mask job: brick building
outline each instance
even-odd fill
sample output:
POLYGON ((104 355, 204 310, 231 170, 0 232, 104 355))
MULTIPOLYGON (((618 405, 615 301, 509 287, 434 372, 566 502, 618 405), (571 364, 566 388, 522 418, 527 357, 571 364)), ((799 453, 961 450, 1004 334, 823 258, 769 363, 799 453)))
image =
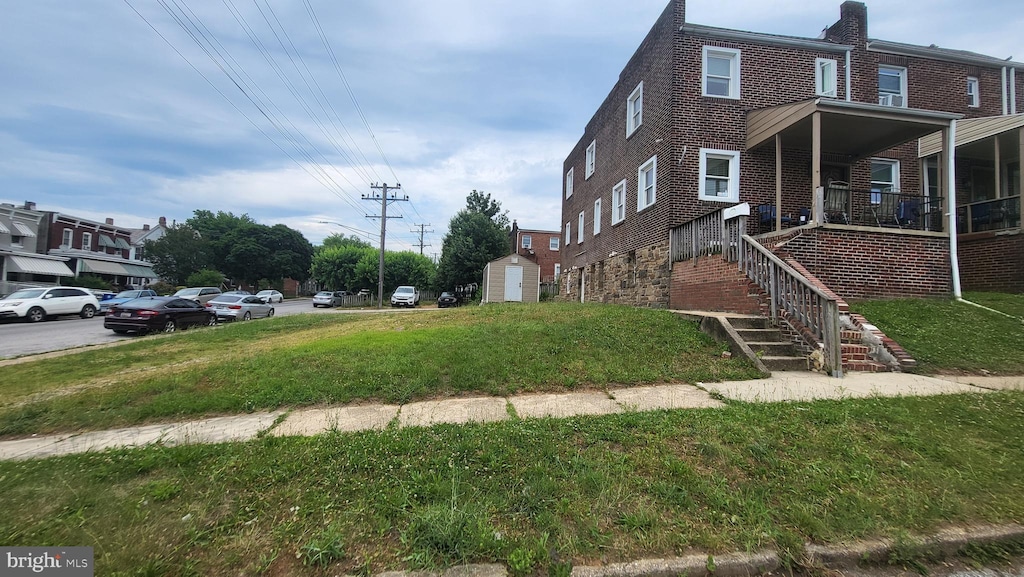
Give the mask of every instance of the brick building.
POLYGON ((132 237, 133 229, 115 226, 113 220, 109 218, 101 223, 57 212, 46 212, 43 237, 47 239, 46 254, 65 259, 75 275, 90 274, 97 276, 120 288, 145 284, 157 278, 150 263, 132 259, 132 237))
POLYGON ((540 283, 553 283, 561 273, 561 231, 549 231, 526 229, 520 229, 514 220, 509 234, 510 238, 511 252, 527 258, 540 266, 540 283))
POLYGON ((955 226, 980 238, 959 242, 966 288, 1024 287, 1018 273, 1024 253, 1020 232, 1020 177, 1024 116, 1016 114, 1024 98, 1024 64, 964 51, 918 46, 869 38, 867 6, 850 0, 840 5, 840 19, 818 38, 785 36, 702 26, 685 21, 685 0, 672 0, 628 63, 563 164, 561 267, 566 293, 571 299, 676 308, 721 308, 708 301, 725 294, 697 288, 720 276, 704 277, 674 261, 671 239, 700 216, 731 207, 749 207, 745 231, 842 298, 949 295, 956 278, 951 262, 951 228, 955 226), (1013 266, 986 266, 1000 249, 1013 266), (949 206, 957 206, 959 219, 949 220, 949 206))

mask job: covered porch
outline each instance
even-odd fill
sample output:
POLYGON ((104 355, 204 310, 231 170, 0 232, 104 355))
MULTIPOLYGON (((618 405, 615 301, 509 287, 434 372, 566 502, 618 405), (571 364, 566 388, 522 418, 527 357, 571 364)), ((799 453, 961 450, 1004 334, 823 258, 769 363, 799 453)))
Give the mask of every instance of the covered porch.
MULTIPOLYGON (((944 207, 948 206, 949 187, 940 182, 942 171, 937 175, 934 187, 900 186, 904 182, 914 183, 909 173, 901 179, 899 159, 874 158, 887 151, 911 143, 924 136, 938 133, 941 142, 950 137, 952 121, 963 117, 957 114, 818 98, 810 100, 751 111, 747 117, 747 152, 762 158, 762 164, 774 168, 774 196, 754 202, 753 228, 757 235, 796 226, 885 230, 893 232, 938 233, 945 236, 944 207)), ((941 155, 941 164, 950 166, 952 152, 941 155)))

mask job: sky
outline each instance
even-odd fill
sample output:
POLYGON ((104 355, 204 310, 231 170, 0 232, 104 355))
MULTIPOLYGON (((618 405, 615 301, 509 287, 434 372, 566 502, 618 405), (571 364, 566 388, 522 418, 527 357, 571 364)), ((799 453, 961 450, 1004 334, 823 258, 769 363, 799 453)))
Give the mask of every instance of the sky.
MULTIPOLYGON (((389 207, 388 250, 420 250, 420 226, 427 256, 439 255, 448 223, 473 189, 488 192, 522 228, 560 230, 561 165, 630 57, 666 5, 666 0, 518 0, 510 3, 469 0, 4 0, 0 31, 0 203, 36 202, 38 208, 136 228, 164 217, 180 223, 198 209, 246 214, 266 225, 282 223, 300 231, 315 245, 332 233, 355 234, 379 247, 379 202, 363 200, 372 183, 402 184, 398 195, 410 198, 389 207)), ((1024 13, 1010 0, 869 0, 869 35, 874 38, 968 50, 1002 58, 1024 59, 1024 13)), ((768 33, 814 37, 839 18, 839 0, 692 0, 687 3, 687 22, 768 33)))

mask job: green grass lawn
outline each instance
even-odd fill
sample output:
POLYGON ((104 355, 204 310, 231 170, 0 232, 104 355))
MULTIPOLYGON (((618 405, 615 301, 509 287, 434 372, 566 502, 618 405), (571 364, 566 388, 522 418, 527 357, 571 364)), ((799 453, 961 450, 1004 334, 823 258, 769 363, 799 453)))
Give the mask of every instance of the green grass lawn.
POLYGON ((530 572, 562 574, 569 566, 702 552, 719 553, 775 547, 797 559, 804 543, 923 533, 951 524, 1023 522, 1024 518, 1024 392, 971 395, 777 404, 730 403, 726 408, 507 422, 290 438, 267 437, 247 443, 122 450, 33 461, 0 463, 0 541, 7 545, 72 544, 95 547, 97 575, 328 575, 443 566, 463 562, 507 562, 514 576, 530 572))
POLYGON ((1017 317, 1009 318, 968 304, 946 299, 910 299, 858 302, 851 303, 852 310, 861 314, 905 348, 919 362, 919 372, 956 372, 978 373, 985 371, 995 374, 1024 375, 1024 306, 1024 296, 996 293, 969 293, 964 295, 966 299, 1017 317))
POLYGON ((278 407, 368 401, 396 403, 468 393, 494 395, 534 391, 558 391, 676 380, 690 382, 753 378, 760 375, 747 360, 720 358, 725 347, 699 332, 696 324, 667 312, 618 306, 545 303, 541 305, 469 307, 427 314, 303 315, 234 324, 215 330, 196 330, 165 338, 145 338, 129 345, 70 354, 62 357, 0 367, 0 436, 96 429, 278 407))

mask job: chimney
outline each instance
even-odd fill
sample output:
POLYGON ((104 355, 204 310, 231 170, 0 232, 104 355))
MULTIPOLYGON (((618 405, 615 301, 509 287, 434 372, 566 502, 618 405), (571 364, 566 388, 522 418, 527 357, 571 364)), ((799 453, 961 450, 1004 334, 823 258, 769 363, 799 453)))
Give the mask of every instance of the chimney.
POLYGON ((868 37, 867 9, 865 3, 852 0, 847 0, 840 5, 840 20, 827 30, 826 36, 839 42, 852 45, 858 48, 862 48, 866 45, 868 37))
POLYGON ((510 235, 511 252, 518 254, 518 233, 519 229, 516 221, 514 218, 509 237, 510 235))
POLYGON ((150 229, 150 225, 148 224, 143 224, 143 231, 149 231, 150 229))
POLYGON ((26 201, 24 203, 24 207, 22 207, 26 210, 35 210, 36 208, 36 202, 26 201))
POLYGON ((106 218, 105 221, 106 224, 111 226, 115 223, 114 222, 113 218, 106 218))
POLYGON ((164 216, 160 216, 158 220, 159 226, 164 227, 166 227, 166 219, 164 216))

